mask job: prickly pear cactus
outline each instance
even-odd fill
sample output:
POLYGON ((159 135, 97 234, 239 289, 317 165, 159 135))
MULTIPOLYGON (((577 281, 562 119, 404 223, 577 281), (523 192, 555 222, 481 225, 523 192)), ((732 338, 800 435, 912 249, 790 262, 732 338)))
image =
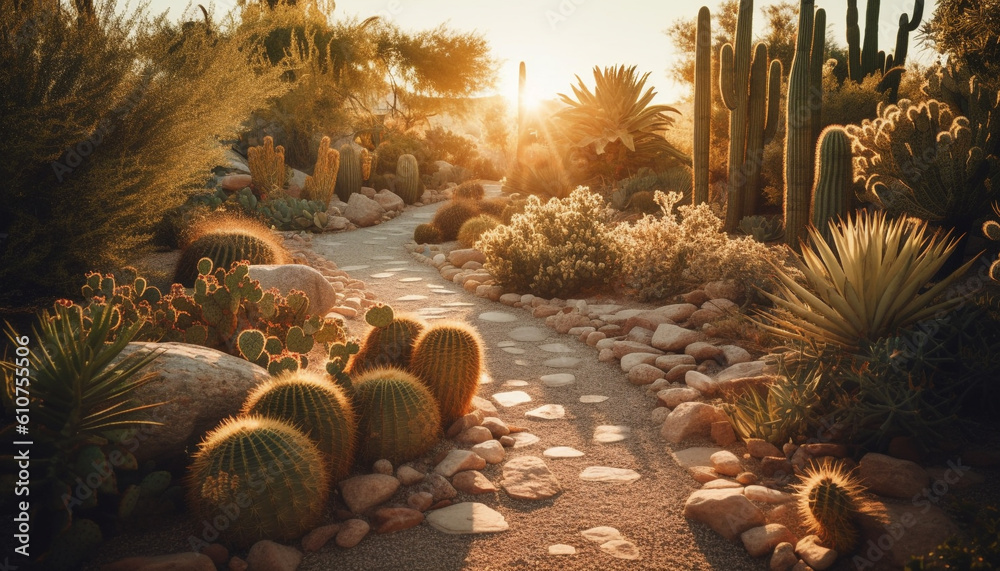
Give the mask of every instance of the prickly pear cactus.
POLYGON ((351 364, 352 375, 376 368, 390 366, 405 369, 409 363, 416 338, 424 328, 424 324, 417 319, 406 317, 395 317, 390 306, 379 305, 369 309, 365 316, 366 320, 373 328, 368 334, 351 364))

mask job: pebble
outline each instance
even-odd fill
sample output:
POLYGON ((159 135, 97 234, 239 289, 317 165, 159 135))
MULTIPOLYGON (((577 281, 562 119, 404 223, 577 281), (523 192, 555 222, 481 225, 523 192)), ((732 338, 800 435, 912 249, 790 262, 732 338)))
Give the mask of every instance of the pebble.
POLYGON ((312 552, 320 550, 329 540, 334 538, 339 533, 342 528, 342 524, 329 524, 317 528, 311 531, 302 538, 302 549, 306 552, 312 552))
POLYGON ((398 468, 396 472, 397 477, 403 485, 412 485, 420 482, 424 479, 425 475, 410 466, 404 465, 398 468))
POLYGON ((503 420, 497 417, 485 417, 482 422, 482 426, 483 426, 490 430, 491 434, 496 438, 504 436, 510 433, 509 427, 507 425, 503 420))
POLYGON ((482 458, 489 464, 496 464, 502 462, 506 454, 502 445, 496 440, 492 439, 475 445, 470 450, 482 458))

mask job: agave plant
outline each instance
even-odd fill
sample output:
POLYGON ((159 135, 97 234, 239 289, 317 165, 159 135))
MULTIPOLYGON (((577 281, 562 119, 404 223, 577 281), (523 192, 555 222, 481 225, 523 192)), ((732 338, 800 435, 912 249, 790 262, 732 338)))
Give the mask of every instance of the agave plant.
POLYGON ((690 158, 670 144, 660 133, 673 125, 673 119, 666 114, 678 112, 675 108, 665 105, 651 105, 655 92, 652 87, 643 91, 649 72, 638 78, 635 65, 627 68, 623 65, 602 70, 598 66, 593 69, 595 84, 593 92, 577 75, 578 85, 572 87, 574 97, 559 93, 561 101, 569 106, 553 116, 562 135, 572 147, 591 148, 599 156, 611 151, 617 180, 623 177, 627 151, 636 155, 635 159, 662 154, 689 163, 690 158))
POLYGON ((918 222, 908 219, 887 220, 884 213, 873 214, 862 212, 838 225, 832 225, 832 248, 814 227, 809 229, 812 248, 803 247, 803 274, 809 287, 799 284, 780 267, 774 266, 778 282, 777 295, 761 292, 775 303, 776 311, 761 314, 770 322, 761 324, 764 328, 789 340, 800 340, 812 344, 831 344, 855 353, 861 346, 889 336, 961 303, 963 298, 956 296, 938 301, 938 297, 970 267, 973 259, 933 285, 929 284, 957 245, 950 233, 928 235, 926 222, 918 222))

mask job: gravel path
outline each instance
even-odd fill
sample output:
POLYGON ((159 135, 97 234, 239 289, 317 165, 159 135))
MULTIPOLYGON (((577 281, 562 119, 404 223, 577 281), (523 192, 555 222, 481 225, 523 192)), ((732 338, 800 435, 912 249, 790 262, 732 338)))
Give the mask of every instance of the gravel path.
MULTIPOLYGON (((507 460, 524 455, 542 457, 564 490, 546 501, 514 500, 503 491, 472 496, 460 492, 455 501, 479 501, 502 513, 510 527, 508 531, 479 535, 446 535, 425 524, 388 535, 369 534, 359 545, 346 551, 330 543, 319 552, 306 554, 300 569, 306 571, 330 569, 424 571, 512 569, 611 570, 766 569, 766 560, 752 560, 738 542, 729 542, 702 525, 690 523, 681 515, 685 499, 699 485, 671 459, 670 449, 649 417, 655 403, 641 388, 630 385, 616 362, 599 363, 596 350, 568 335, 559 335, 527 312, 479 298, 444 280, 433 267, 420 263, 404 248, 417 224, 428 221, 438 204, 408 209, 400 216, 378 226, 346 233, 314 236, 311 247, 357 279, 364 280, 378 300, 391 304, 397 313, 412 312, 429 319, 445 318, 465 321, 478 329, 486 346, 486 367, 491 380, 479 389, 483 399, 499 392, 519 390, 531 395, 531 402, 498 409, 496 416, 539 437, 537 443, 507 450, 507 460), (614 527, 639 550, 638 560, 617 559, 581 535, 582 531, 599 526, 614 527), (586 482, 579 475, 591 465, 635 470, 642 477, 630 483, 586 482), (617 443, 595 443, 594 430, 600 425, 628 426, 627 436, 617 443), (566 417, 552 421, 526 417, 525 412, 547 404, 563 405, 566 417), (513 328, 535 326, 548 337, 540 342, 514 342, 508 334, 513 328), (539 377, 555 373, 571 373, 576 381, 561 387, 544 386, 539 377), (575 458, 548 458, 542 452, 556 446, 570 446, 585 454, 575 458), (564 355, 581 360, 574 368, 558 369, 542 365, 545 360, 564 355), (573 555, 549 555, 549 545, 564 544, 576 547, 573 555), (480 319, 485 312, 500 312, 515 318, 505 323, 480 319), (579 402, 582 395, 603 395, 608 399, 597 403, 579 402), (539 346, 562 343, 569 352, 552 353, 539 346)), ((193 522, 177 517, 146 533, 134 530, 107 543, 99 559, 104 563, 129 555, 168 553, 188 550, 185 538, 195 530, 193 522)), ((481 472, 500 487, 503 463, 488 466, 481 472)), ((405 505, 406 486, 388 504, 405 505)), ((363 321, 355 318, 349 325, 355 335, 362 333, 363 321)), ((454 444, 444 441, 437 449, 438 453, 454 444)))

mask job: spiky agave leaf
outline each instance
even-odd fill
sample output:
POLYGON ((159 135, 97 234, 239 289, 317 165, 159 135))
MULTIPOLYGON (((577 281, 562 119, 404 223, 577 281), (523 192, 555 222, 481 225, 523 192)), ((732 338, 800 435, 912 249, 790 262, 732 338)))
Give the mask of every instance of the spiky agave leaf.
POLYGON ((927 236, 927 222, 918 223, 904 219, 888 221, 884 213, 874 214, 862 212, 831 228, 833 245, 828 244, 815 228, 810 228, 811 248, 802 248, 803 265, 801 269, 809 287, 799 284, 782 268, 774 266, 778 283, 777 294, 763 292, 781 312, 764 312, 760 314, 771 323, 760 324, 767 330, 792 340, 835 345, 854 352, 864 343, 878 340, 961 303, 962 296, 934 301, 972 265, 973 259, 932 286, 927 287, 959 242, 949 234, 927 236))

